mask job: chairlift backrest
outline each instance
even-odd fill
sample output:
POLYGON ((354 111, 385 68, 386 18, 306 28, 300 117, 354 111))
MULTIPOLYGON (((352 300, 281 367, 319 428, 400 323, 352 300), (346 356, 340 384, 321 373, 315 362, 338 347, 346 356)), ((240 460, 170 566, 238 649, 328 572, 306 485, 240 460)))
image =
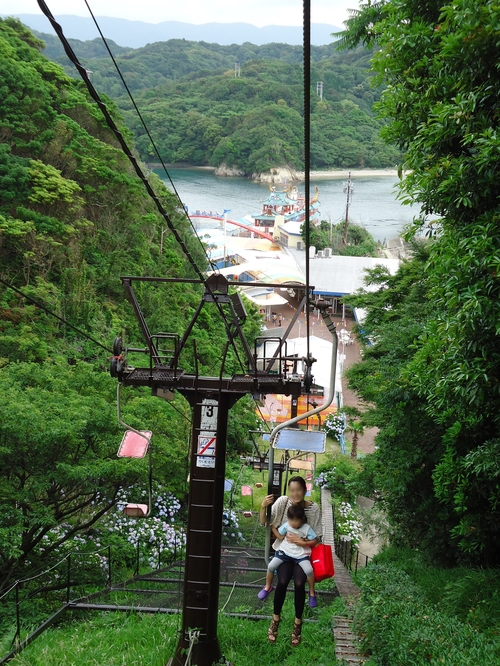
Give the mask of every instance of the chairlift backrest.
POLYGON ((284 450, 291 450, 315 453, 324 453, 326 444, 326 432, 322 431, 316 431, 302 430, 294 428, 285 428, 279 432, 274 442, 273 448, 284 450))
POLYGON ((123 514, 129 517, 145 517, 148 513, 148 504, 127 503, 123 509, 123 514))

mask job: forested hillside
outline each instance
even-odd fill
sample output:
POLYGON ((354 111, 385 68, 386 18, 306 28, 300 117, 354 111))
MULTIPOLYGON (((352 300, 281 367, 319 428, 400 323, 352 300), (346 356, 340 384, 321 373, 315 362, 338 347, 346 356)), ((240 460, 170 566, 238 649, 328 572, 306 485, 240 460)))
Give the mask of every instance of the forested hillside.
MULTIPOLYGON (((43 44, 15 20, 0 20, 0 281, 0 589, 21 570, 56 555, 67 539, 83 531, 86 538, 95 538, 99 518, 123 498, 123 488, 138 482, 135 493, 143 493, 146 474, 144 462, 117 460, 116 453, 122 431, 116 422, 115 401, 116 381, 109 377, 108 368, 112 339, 123 334, 129 344, 143 346, 132 310, 124 298, 119 275, 154 275, 192 278, 193 272, 151 200, 82 83, 67 76, 61 67, 42 56, 43 44), (59 320, 22 296, 17 289, 52 311, 59 320)), ((182 500, 185 489, 189 410, 178 395, 173 406, 139 390, 124 393, 123 410, 132 426, 150 428, 155 434, 155 482, 164 483, 182 500)), ((143 284, 138 293, 152 330, 182 333, 186 321, 197 306, 202 292, 195 286, 157 287, 143 284)), ((225 329, 217 313, 203 313, 203 327, 195 329, 200 372, 218 371, 225 329)), ((162 200, 200 268, 205 269, 205 255, 172 195, 152 173, 149 180, 162 200)), ((230 447, 244 447, 245 418, 254 424, 253 412, 240 403, 230 429, 230 447)), ((112 104, 111 112, 130 143, 134 142, 112 104)), ((195 367, 191 351, 187 350, 182 362, 187 369, 195 367)), ((249 336, 258 329, 257 316, 249 318, 249 336)), ((229 352, 226 371, 236 370, 235 357, 229 352)))
MULTIPOLYGON (((302 48, 283 44, 268 44, 260 47, 249 43, 227 46, 182 40, 171 40, 128 51, 110 44, 126 81, 166 162, 218 166, 223 163, 249 174, 284 165, 299 169, 303 168, 303 117, 302 48), (236 78, 234 74, 235 61, 241 65, 241 76, 236 78)), ((382 141, 379 135, 383 123, 375 118, 372 109, 381 92, 373 86, 369 66, 370 53, 363 48, 340 54, 333 45, 312 48, 311 78, 312 144, 311 160, 313 168, 394 167, 400 159, 400 152, 382 141), (316 94, 316 81, 324 81, 323 101, 316 94)), ((75 50, 92 74, 92 79, 97 89, 110 95, 123 113, 128 126, 133 129, 139 151, 143 160, 157 160, 149 140, 133 109, 113 64, 100 41, 82 42, 71 40, 75 50)), ((46 42, 46 55, 65 66, 67 72, 74 75, 74 68, 68 63, 56 38, 49 35, 41 35, 46 42)))

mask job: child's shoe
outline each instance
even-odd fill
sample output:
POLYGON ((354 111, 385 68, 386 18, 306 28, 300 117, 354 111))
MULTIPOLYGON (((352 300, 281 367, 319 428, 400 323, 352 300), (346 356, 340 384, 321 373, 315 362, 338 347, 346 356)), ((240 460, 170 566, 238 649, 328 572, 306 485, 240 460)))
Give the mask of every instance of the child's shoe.
POLYGON ((258 594, 258 599, 262 601, 266 599, 269 594, 273 591, 273 587, 272 587, 268 590, 264 587, 258 594))

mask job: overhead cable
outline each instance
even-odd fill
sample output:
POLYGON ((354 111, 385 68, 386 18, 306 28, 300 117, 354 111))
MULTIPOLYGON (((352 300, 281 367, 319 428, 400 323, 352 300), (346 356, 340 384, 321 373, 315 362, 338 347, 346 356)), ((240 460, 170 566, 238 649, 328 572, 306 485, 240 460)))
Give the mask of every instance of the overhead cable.
MULTIPOLYGON (((87 70, 83 67, 67 39, 60 25, 55 19, 44 0, 37 0, 40 8, 43 13, 49 20, 54 30, 59 38, 68 57, 75 66, 83 80, 92 98, 98 105, 108 125, 115 135, 123 151, 131 163, 136 173, 143 183, 148 193, 153 200, 160 214, 164 219, 192 267, 209 292, 213 295, 213 291, 205 281, 205 276, 197 264, 189 249, 177 230, 136 159, 101 98, 90 80, 87 70)), ((227 337, 231 342, 241 367, 245 371, 244 366, 240 358, 233 338, 230 331, 230 327, 221 305, 214 296, 214 301, 223 319, 227 337)))
POLYGON ((114 353, 110 349, 80 329, 76 327, 46 307, 38 301, 34 299, 0 277, 0 282, 29 301, 70 328, 74 330, 84 337, 100 347, 109 353, 114 353))
MULTIPOLYGON (((311 4, 310 0, 303 0, 303 66, 304 106, 304 156, 305 216, 304 226, 305 246, 305 254, 306 302, 306 313, 307 349, 306 351, 307 363, 310 363, 310 319, 309 302, 310 280, 310 259, 309 255, 310 241, 310 135, 311 121, 310 98, 311 76, 310 68, 311 54, 311 4)), ((310 365, 306 365, 309 371, 310 365)))
POLYGON ((205 277, 197 265, 195 260, 186 244, 179 233, 143 171, 124 138, 122 133, 117 126, 109 111, 91 82, 87 70, 80 62, 73 50, 71 45, 64 34, 61 26, 55 19, 44 0, 37 0, 40 8, 43 13, 49 20, 54 30, 59 38, 68 57, 77 69, 88 90, 90 95, 100 108, 108 125, 115 135, 123 151, 131 163, 137 175, 142 181, 146 189, 153 200, 160 214, 164 219, 192 267, 201 280, 205 282, 205 277))
POLYGON ((188 213, 185 209, 183 203, 156 144, 128 86, 125 79, 115 58, 91 8, 87 0, 84 0, 90 14, 110 57, 121 80, 127 92, 129 97, 154 150, 156 155, 160 162, 167 176, 171 186, 186 216, 197 239, 198 239, 207 259, 207 263, 211 266, 212 270, 217 271, 216 267, 210 258, 204 245, 198 235, 191 219, 188 213))

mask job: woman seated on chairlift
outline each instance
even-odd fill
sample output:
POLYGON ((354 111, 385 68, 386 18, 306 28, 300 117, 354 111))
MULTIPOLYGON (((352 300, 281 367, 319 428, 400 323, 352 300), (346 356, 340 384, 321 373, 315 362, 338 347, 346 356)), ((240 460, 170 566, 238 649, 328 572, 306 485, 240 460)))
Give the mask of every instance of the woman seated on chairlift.
MULTIPOLYGON (((260 521, 262 525, 266 525, 266 508, 272 504, 270 523, 278 530, 287 520, 287 510, 292 505, 298 505, 304 508, 306 520, 317 536, 314 540, 301 539, 297 534, 287 534, 287 540, 300 546, 307 546, 312 547, 321 541, 322 529, 321 512, 319 506, 305 498, 307 489, 305 480, 300 476, 292 476, 288 483, 288 496, 281 496, 275 502, 273 494, 266 496, 261 504, 260 515, 260 521)), ((296 647, 301 641, 302 619, 305 602, 305 591, 306 575, 300 565, 294 562, 283 562, 278 569, 278 578, 274 598, 273 618, 268 631, 268 638, 271 643, 276 642, 279 627, 281 610, 284 602, 288 585, 293 576, 294 582, 294 593, 295 615, 294 626, 291 637, 291 644, 296 647)), ((282 543, 277 539, 273 544, 273 549, 278 552, 282 543)))

